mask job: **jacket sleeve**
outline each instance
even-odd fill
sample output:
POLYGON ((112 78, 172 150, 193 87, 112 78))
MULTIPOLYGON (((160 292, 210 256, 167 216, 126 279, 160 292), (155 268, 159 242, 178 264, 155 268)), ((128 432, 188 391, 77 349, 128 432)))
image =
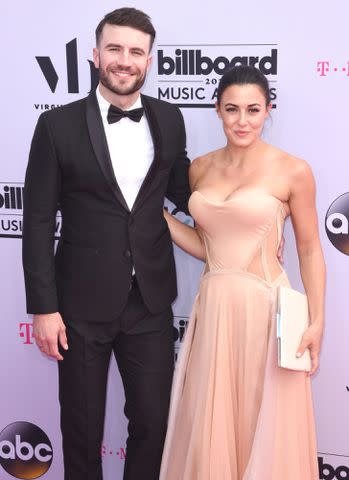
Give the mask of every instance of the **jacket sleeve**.
POLYGON ((46 115, 42 114, 39 118, 32 140, 25 180, 24 193, 23 226, 23 236, 22 249, 27 305, 27 312, 34 314, 54 313, 58 311, 58 304, 55 278, 54 255, 54 241, 56 221, 56 216, 60 191, 61 175, 53 140, 46 115))
POLYGON ((178 121, 178 131, 176 148, 177 152, 176 158, 170 173, 166 196, 171 202, 175 204, 178 210, 188 214, 188 202, 190 194, 190 190, 188 173, 190 164, 190 161, 187 156, 186 147, 186 135, 183 117, 179 109, 177 109, 178 121))

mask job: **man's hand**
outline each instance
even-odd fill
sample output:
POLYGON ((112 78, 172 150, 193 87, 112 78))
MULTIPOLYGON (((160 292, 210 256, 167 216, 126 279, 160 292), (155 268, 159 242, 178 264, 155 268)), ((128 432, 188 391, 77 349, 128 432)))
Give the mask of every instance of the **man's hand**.
POLYGON ((66 334, 66 329, 61 316, 58 312, 50 314, 38 314, 33 316, 33 335, 37 345, 42 352, 58 360, 64 360, 58 349, 58 340, 63 349, 68 350, 68 346, 66 334))

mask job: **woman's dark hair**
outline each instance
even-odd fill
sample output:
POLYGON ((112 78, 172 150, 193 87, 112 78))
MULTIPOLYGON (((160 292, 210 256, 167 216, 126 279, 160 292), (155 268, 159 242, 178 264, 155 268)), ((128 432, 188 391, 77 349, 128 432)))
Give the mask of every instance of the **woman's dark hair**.
POLYGON ((150 43, 150 48, 151 50, 156 34, 156 32, 152 24, 149 16, 143 12, 134 8, 123 7, 115 10, 105 15, 105 16, 98 25, 95 32, 96 38, 96 45, 98 45, 104 26, 107 24, 119 26, 125 26, 133 28, 141 31, 150 35, 151 38, 150 43))
POLYGON ((250 84, 257 85, 261 90, 265 98, 266 104, 268 106, 271 100, 269 89, 269 84, 267 79, 257 68, 252 66, 240 65, 241 66, 236 66, 231 69, 226 71, 221 78, 218 86, 217 93, 217 102, 219 106, 223 93, 225 89, 233 85, 241 85, 250 84))

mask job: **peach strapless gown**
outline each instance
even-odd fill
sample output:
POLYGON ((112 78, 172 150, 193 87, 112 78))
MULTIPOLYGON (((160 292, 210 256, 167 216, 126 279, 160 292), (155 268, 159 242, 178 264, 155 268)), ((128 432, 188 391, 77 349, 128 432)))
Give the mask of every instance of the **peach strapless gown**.
POLYGON ((282 202, 259 188, 250 187, 237 190, 229 200, 219 202, 210 200, 197 190, 192 194, 189 204, 190 212, 203 233, 206 249, 207 263, 176 368, 172 394, 168 428, 159 480, 318 480, 315 425, 313 415, 310 379, 305 373, 285 370, 277 367, 277 346, 275 326, 276 286, 289 284, 287 276, 277 260, 277 249, 282 233, 285 214, 282 202))

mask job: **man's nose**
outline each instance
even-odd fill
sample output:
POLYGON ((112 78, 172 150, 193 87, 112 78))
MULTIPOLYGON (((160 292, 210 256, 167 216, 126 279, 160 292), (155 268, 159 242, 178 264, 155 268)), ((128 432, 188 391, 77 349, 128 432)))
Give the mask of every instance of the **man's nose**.
POLYGON ((118 57, 119 64, 123 66, 127 66, 127 67, 131 65, 131 61, 130 54, 127 50, 120 52, 119 59, 118 57))

